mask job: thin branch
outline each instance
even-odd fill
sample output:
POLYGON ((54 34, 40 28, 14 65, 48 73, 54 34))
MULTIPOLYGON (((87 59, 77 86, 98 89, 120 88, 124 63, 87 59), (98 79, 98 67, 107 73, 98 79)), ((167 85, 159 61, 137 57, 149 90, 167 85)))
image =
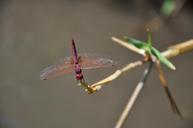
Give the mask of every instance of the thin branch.
POLYGON ((125 122, 128 117, 129 113, 130 113, 133 106, 136 100, 143 88, 149 75, 151 70, 153 66, 153 62, 150 62, 149 66, 145 69, 143 75, 141 79, 137 85, 127 104, 120 117, 118 120, 116 125, 115 128, 122 128, 125 123, 125 122))
POLYGON ((142 61, 137 61, 129 64, 124 67, 121 69, 115 71, 114 73, 100 81, 95 83, 90 86, 91 87, 95 90, 100 90, 103 85, 105 85, 110 82, 114 80, 124 73, 125 73, 130 70, 139 66, 144 65, 142 64, 146 61, 140 60, 142 61))
POLYGON ((157 61, 156 64, 156 68, 159 74, 159 79, 160 77, 161 84, 163 87, 167 97, 168 97, 170 104, 171 108, 175 114, 177 114, 181 119, 185 119, 184 118, 181 112, 180 111, 180 110, 177 105, 174 98, 173 97, 167 84, 167 81, 166 80, 163 72, 159 61, 157 61))
MULTIPOLYGON (((130 112, 131 112, 132 108, 136 101, 145 84, 148 77, 153 66, 153 62, 150 62, 149 67, 145 69, 144 73, 142 78, 136 87, 133 93, 127 103, 127 104, 124 109, 119 119, 118 120, 116 125, 115 128, 122 128, 125 123, 126 119, 127 119, 130 112)), ((164 56, 168 58, 173 57, 190 50, 193 49, 193 40, 192 40, 173 46, 169 47, 169 49, 161 54, 165 55, 164 56)), ((170 92, 168 87, 166 86, 166 82, 162 72, 160 68, 159 72, 161 73, 160 79, 164 85, 164 90, 165 88, 166 93, 169 98, 171 105, 175 113, 177 113, 183 120, 183 117, 180 112, 170 92)), ((127 66, 121 69, 119 75, 116 75, 118 76, 113 78, 117 78, 122 73, 127 71, 132 68, 127 66)), ((141 63, 132 63, 128 65, 134 64, 132 65, 135 65, 131 67, 136 67, 141 65, 145 63, 143 62, 147 62, 145 61, 141 61, 141 63)))
POLYGON ((144 50, 136 48, 136 47, 131 44, 127 43, 124 43, 126 42, 118 38, 114 37, 112 37, 112 40, 117 43, 129 49, 134 52, 135 52, 144 56, 146 55, 144 50))
MULTIPOLYGON (((140 60, 129 64, 122 68, 114 72, 114 73, 107 77, 91 85, 87 85, 93 89, 93 92, 101 89, 102 87, 103 86, 119 77, 120 76, 124 73, 130 71, 130 70, 143 65, 146 61, 142 60, 140 60)), ((193 48, 193 39, 191 40, 189 40, 178 44, 173 46, 170 46, 166 51, 162 52, 162 55, 166 57, 166 58, 170 58, 175 57, 181 54, 192 50, 193 48)), ((114 37, 112 37, 112 40, 117 43, 120 44, 125 47, 133 51, 134 51, 133 48, 129 47, 126 45, 124 44, 128 44, 128 43, 118 38, 114 37)), ((136 52, 140 54, 139 50, 138 52, 137 52, 138 48, 135 48, 135 52, 136 52)))

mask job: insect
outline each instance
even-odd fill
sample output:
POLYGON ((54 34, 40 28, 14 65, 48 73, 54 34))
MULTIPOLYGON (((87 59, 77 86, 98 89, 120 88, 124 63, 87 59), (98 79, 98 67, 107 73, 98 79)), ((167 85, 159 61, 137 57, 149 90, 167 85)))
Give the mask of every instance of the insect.
POLYGON ((163 86, 170 103, 172 109, 174 113, 175 113, 181 117, 183 120, 183 117, 180 111, 177 106, 175 101, 168 87, 167 82, 165 78, 164 74, 162 70, 161 65, 160 63, 164 64, 164 65, 173 70, 175 70, 176 69, 174 65, 165 57, 162 55, 160 51, 158 51, 154 46, 153 48, 152 44, 151 34, 148 28, 148 38, 147 43, 143 41, 138 40, 133 38, 130 38, 125 36, 124 39, 129 43, 140 49, 142 49, 144 50, 146 54, 146 58, 150 59, 150 61, 154 62, 157 70, 158 70, 160 80, 163 86))
POLYGON ((84 78, 82 71, 82 69, 91 69, 107 67, 113 66, 117 63, 112 60, 108 58, 98 57, 97 55, 87 54, 82 54, 78 55, 76 48, 75 41, 72 39, 71 45, 72 49, 72 56, 63 58, 53 65, 50 66, 44 69, 40 72, 40 79, 42 80, 46 80, 59 76, 70 73, 74 70, 75 72, 76 78, 79 83, 78 84, 86 88, 87 91, 91 93, 94 91, 85 83, 84 78))

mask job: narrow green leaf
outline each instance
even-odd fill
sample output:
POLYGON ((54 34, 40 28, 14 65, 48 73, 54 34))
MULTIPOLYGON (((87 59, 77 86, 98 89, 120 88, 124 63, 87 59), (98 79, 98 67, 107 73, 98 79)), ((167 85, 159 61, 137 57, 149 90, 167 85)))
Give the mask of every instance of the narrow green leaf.
POLYGON ((132 38, 125 36, 122 38, 126 39, 124 40, 131 44, 140 49, 142 49, 146 47, 147 47, 147 43, 143 41, 142 41, 132 38))
POLYGON ((151 49, 152 53, 160 62, 164 64, 169 68, 173 70, 175 70, 176 69, 174 65, 165 57, 155 48, 153 46, 151 49))

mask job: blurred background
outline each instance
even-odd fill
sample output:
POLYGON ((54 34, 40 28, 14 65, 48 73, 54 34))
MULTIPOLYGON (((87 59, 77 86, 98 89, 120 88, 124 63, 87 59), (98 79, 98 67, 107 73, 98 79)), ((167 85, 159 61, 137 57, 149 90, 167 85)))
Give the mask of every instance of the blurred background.
MULTIPOLYGON (((74 73, 55 78, 55 79, 44 81, 40 80, 39 73, 42 69, 56 62, 61 58, 65 56, 69 56, 71 52, 70 42, 73 37, 80 53, 94 53, 111 58, 118 63, 115 67, 91 70, 84 70, 84 75, 87 82, 91 84, 109 75, 129 63, 142 58, 140 56, 117 44, 111 41, 112 36, 122 37, 124 34, 141 40, 146 40, 146 27, 150 27, 153 32, 153 38, 154 46, 160 50, 164 50, 169 46, 187 40, 192 39, 193 25, 192 4, 191 0, 124 0, 57 0, 53 1, 49 0, 0 0, 0 68, 0 128, 74 128, 78 127, 83 128, 113 128, 134 88, 141 77, 143 70, 146 66, 141 67, 130 71, 106 86, 97 93, 90 95, 84 92, 82 88, 78 87, 74 73)), ((159 80, 157 72, 153 69, 147 83, 126 122, 125 127, 136 128, 193 128, 193 121, 189 118, 183 121, 171 111, 170 105, 159 80)), ((189 114, 193 113, 193 67, 193 51, 179 56, 171 60, 177 67, 177 71, 171 71, 167 67, 163 66, 164 71, 173 95, 181 111, 189 114)))

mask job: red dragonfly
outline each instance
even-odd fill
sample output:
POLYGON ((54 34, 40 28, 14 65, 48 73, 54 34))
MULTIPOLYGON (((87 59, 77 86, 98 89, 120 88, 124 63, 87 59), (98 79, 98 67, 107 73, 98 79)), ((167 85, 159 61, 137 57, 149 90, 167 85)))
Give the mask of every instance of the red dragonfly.
POLYGON ((106 58, 102 58, 95 55, 86 54, 82 54, 78 55, 77 52, 74 40, 72 38, 71 46, 72 44, 72 55, 74 55, 70 57, 66 57, 60 60, 55 64, 48 67, 44 69, 40 72, 40 78, 41 80, 45 80, 53 78, 57 76, 60 76, 64 74, 67 74, 73 71, 74 70, 76 74, 76 78, 77 80, 82 82, 84 79, 82 72, 82 69, 90 69, 101 68, 106 67, 113 66, 116 64, 113 60, 106 58))

